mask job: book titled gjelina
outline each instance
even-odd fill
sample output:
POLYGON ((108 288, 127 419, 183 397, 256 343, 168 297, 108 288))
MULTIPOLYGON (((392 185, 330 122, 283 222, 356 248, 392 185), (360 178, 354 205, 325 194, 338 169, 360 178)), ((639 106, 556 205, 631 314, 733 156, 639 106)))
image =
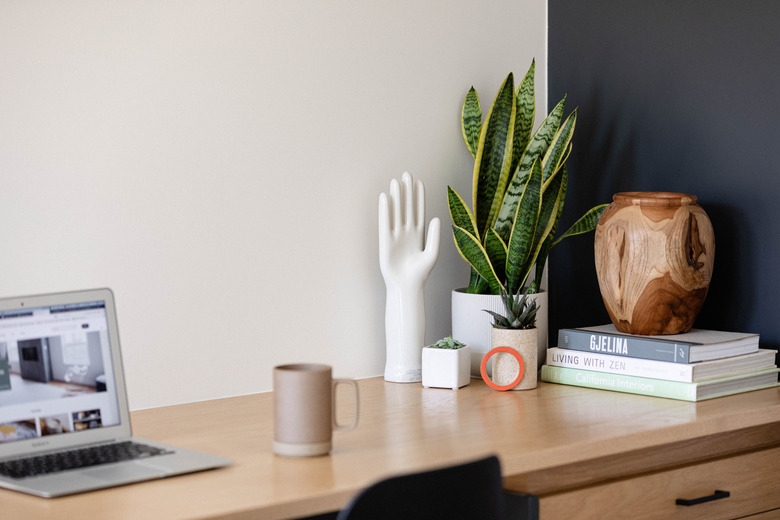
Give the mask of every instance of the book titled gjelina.
POLYGON ((652 336, 625 334, 617 331, 613 324, 599 326, 568 329, 560 329, 558 337, 558 348, 678 363, 693 363, 757 352, 759 347, 759 335, 754 333, 740 333, 694 329, 684 334, 652 336))

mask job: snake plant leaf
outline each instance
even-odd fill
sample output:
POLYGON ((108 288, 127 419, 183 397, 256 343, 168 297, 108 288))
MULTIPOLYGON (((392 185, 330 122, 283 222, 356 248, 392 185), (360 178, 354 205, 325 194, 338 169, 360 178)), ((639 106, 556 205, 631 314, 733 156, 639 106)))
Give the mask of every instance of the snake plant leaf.
POLYGON ((513 138, 512 161, 510 168, 510 175, 515 172, 522 156, 531 138, 535 116, 535 92, 534 88, 535 66, 535 60, 532 60, 531 66, 519 86, 516 96, 516 114, 513 138))
POLYGON ((519 166, 522 168, 529 168, 536 159, 543 156, 546 152, 555 135, 559 129, 565 108, 566 96, 558 103, 542 123, 529 144, 519 166))
POLYGON ((555 240, 554 245, 561 241, 565 237, 586 233, 594 230, 603 212, 609 204, 603 204, 594 207, 589 210, 579 219, 563 234, 559 238, 555 240))
POLYGON ((552 235, 548 235, 542 245, 539 256, 537 257, 537 261, 535 265, 535 277, 532 286, 538 289, 541 285, 542 280, 547 258, 547 255, 554 244, 552 235))
MULTIPOLYGON (((514 223, 508 244, 506 271, 507 283, 507 293, 514 294, 523 286, 529 272, 525 267, 528 263, 533 246, 533 242, 541 208, 542 173, 541 162, 537 159, 534 163, 529 177, 516 208, 514 223)), ((530 259, 532 264, 534 259, 530 259)))
POLYGON ((576 121, 576 108, 566 119, 555 134, 551 143, 543 159, 543 182, 546 182, 554 173, 558 172, 560 167, 568 157, 571 150, 571 141, 575 127, 576 121))
POLYGON ((464 229, 469 233, 475 236, 477 235, 476 226, 473 216, 465 202, 455 190, 448 186, 447 191, 448 205, 451 218, 453 223, 457 226, 464 229))
POLYGON ((506 275, 505 271, 506 267, 507 251, 507 246, 501 238, 497 235, 493 229, 488 229, 484 246, 494 271, 498 280, 502 280, 506 279, 506 275))
POLYGON ((543 158, 559 128, 565 106, 565 96, 550 113, 534 135, 524 153, 517 168, 513 173, 506 190, 494 227, 502 238, 507 241, 512 230, 512 225, 518 202, 522 195, 522 191, 527 182, 530 170, 534 162, 538 159, 543 158))
POLYGON ((467 148, 472 156, 476 158, 482 123, 482 113, 478 94, 472 85, 465 98, 462 109, 462 135, 467 148))
POLYGON ((543 183, 540 215, 534 242, 538 250, 544 241, 556 228, 562 209, 566 191, 566 174, 565 167, 554 174, 548 181, 543 183))
MULTIPOLYGON (((560 171, 543 184, 542 189, 539 218, 533 238, 531 250, 522 268, 523 272, 530 273, 535 263, 539 272, 540 264, 542 271, 546 260, 547 254, 552 246, 550 238, 556 228, 561 212, 565 195, 565 171, 560 171)), ((537 278, 537 282, 541 282, 541 278, 537 278)))
POLYGON ((488 284, 491 291, 497 294, 503 286, 498 279, 485 249, 477 238, 462 228, 453 225, 453 235, 456 246, 460 254, 477 272, 488 284))
POLYGON ((545 185, 543 205, 547 205, 549 211, 547 232, 540 238, 539 249, 536 259, 535 281, 540 286, 544 269, 549 252, 554 244, 553 239, 557 230, 558 225, 563 209, 567 188, 567 183, 568 179, 566 167, 564 164, 561 169, 552 176, 545 185))
POLYGON ((484 239, 487 229, 493 226, 498 213, 510 173, 512 150, 512 135, 516 112, 513 74, 509 73, 500 88, 482 127, 473 174, 473 202, 474 214, 480 239, 484 239))
MULTIPOLYGON (((476 226, 473 216, 460 195, 448 186, 447 194, 448 198, 448 204, 451 218, 454 224, 463 229, 473 236, 477 235, 476 226)), ((472 266, 469 284, 466 291, 471 294, 481 294, 489 290, 488 284, 472 266)))
POLYGON ((491 294, 490 286, 485 279, 481 277, 477 271, 471 266, 470 273, 470 280, 467 289, 467 294, 491 294))

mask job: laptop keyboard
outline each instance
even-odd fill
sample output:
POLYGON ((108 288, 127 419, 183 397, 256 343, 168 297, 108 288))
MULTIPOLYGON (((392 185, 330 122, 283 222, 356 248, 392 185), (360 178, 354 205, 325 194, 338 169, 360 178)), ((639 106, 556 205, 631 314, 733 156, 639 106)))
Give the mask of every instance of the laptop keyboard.
POLYGON ((39 475, 115 462, 145 458, 170 453, 166 450, 130 441, 103 445, 13 460, 0 463, 0 474, 13 478, 22 478, 39 475))

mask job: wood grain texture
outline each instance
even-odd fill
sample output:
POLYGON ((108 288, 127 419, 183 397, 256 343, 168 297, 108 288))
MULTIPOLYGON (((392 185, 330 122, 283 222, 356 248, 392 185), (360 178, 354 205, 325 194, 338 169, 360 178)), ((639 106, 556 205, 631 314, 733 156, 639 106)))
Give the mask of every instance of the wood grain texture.
MULTIPOLYGON (((273 394, 265 393, 133 412, 134 429, 141 436, 233 458, 236 464, 228 468, 51 500, 0 490, 3 518, 57 519, 70 518, 109 518, 113 520, 160 519, 279 519, 300 517, 339 509, 359 490, 380 478, 474 460, 488 454, 498 454, 508 489, 543 496, 573 491, 583 486, 597 486, 621 479, 780 446, 780 387, 694 403, 603 391, 540 382, 536 389, 519 392, 495 392, 478 379, 459 390, 425 389, 418 384, 387 383, 380 377, 359 381, 361 418, 356 430, 335 433, 332 455, 302 459, 273 456, 273 394)), ((338 398, 348 412, 351 396, 346 391, 338 398)), ((768 482, 777 482, 777 470, 766 478, 768 482)), ((556 518, 542 511, 542 520, 556 518)), ((756 478, 747 474, 748 484, 756 478)))
POLYGON ((780 457, 780 448, 774 448, 711 461, 662 472, 657 472, 542 498, 539 505, 543 515, 552 518, 565 518, 573 511, 578 511, 577 518, 584 520, 600 520, 606 518, 618 520, 667 520, 671 519, 688 520, 702 519, 723 520, 737 518, 774 509, 780 508, 780 495, 777 491, 776 475, 780 457), (692 506, 678 506, 675 499, 693 499, 712 495, 715 490, 729 491, 730 497, 692 506))
POLYGON ((676 334, 686 332, 692 328, 704 302, 712 275, 715 249, 714 231, 706 213, 698 204, 695 195, 664 192, 627 192, 615 194, 612 203, 604 212, 596 228, 594 246, 597 275, 604 304, 616 328, 622 332, 636 334, 676 334))

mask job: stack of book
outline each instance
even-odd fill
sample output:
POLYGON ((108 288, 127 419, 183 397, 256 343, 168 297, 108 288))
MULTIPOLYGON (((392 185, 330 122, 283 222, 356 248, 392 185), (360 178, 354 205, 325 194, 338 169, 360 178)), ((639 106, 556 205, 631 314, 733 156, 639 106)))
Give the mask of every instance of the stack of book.
POLYGON ((548 349, 546 363, 542 368, 541 379, 548 382, 691 401, 696 401, 765 388, 778 385, 778 371, 775 361, 777 351, 759 348, 759 334, 696 330, 676 335, 644 336, 621 333, 610 323, 602 326, 559 330, 558 347, 548 349))

